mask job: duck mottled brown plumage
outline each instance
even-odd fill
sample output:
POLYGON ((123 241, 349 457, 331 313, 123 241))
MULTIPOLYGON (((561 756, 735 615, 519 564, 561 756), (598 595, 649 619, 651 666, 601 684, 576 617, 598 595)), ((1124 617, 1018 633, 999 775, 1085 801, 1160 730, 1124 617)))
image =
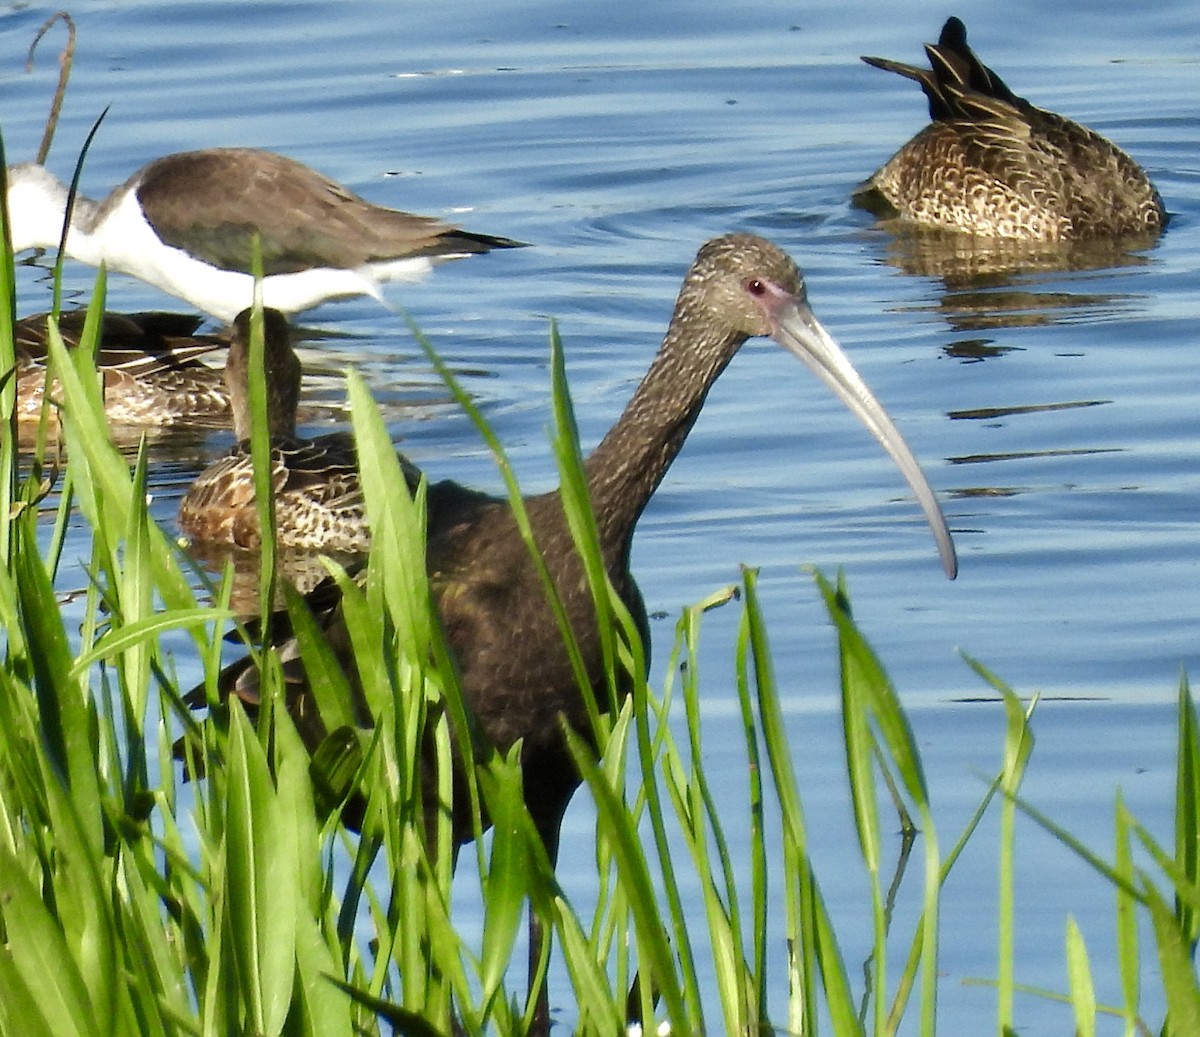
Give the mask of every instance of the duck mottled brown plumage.
MULTIPOLYGON (((359 553, 369 549, 370 536, 358 474, 357 458, 352 433, 338 432, 311 439, 296 436, 296 416, 303 370, 290 341, 290 330, 283 314, 268 308, 264 312, 264 370, 267 393, 267 420, 271 438, 272 481, 275 495, 276 543, 283 547, 330 552, 359 553)), ((248 393, 250 311, 244 311, 235 318, 225 373, 238 443, 197 477, 181 501, 178 524, 190 538, 208 543, 225 543, 248 549, 259 548, 261 539, 250 444, 252 418, 248 393)), ((407 476, 414 487, 419 481, 419 472, 405 461, 407 476)))
POLYGON ((983 236, 1041 241, 1063 241, 1110 236, 1157 235, 1166 226, 1167 214, 1159 194, 1138 164, 1119 148, 1090 129, 1018 97, 969 49, 963 22, 953 16, 946 21, 937 44, 924 47, 932 68, 924 69, 877 57, 862 57, 869 64, 917 81, 928 99, 931 121, 855 191, 855 200, 867 208, 898 215, 915 223, 983 236))
MULTIPOLYGON (((230 402, 221 371, 199 359, 228 345, 224 335, 197 333, 202 317, 164 312, 106 313, 102 319, 96 365, 102 376, 105 410, 109 423, 160 427, 191 424, 204 427, 225 426, 230 421, 230 402)), ((21 317, 14 326, 18 422, 39 421, 46 389, 47 323, 48 313, 21 317)), ((58 322, 59 333, 70 348, 76 347, 84 330, 86 311, 77 310, 61 313, 58 322)), ((56 400, 56 388, 51 385, 50 398, 56 400)))

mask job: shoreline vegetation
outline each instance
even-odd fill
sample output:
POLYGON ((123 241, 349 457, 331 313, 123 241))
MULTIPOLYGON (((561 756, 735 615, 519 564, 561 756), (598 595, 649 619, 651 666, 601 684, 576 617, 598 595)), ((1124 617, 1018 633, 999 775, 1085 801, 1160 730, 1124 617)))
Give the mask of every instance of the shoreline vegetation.
MULTIPOLYGON (((353 726, 347 690, 295 594, 283 593, 310 672, 322 672, 318 705, 331 737, 311 761, 283 707, 284 676, 273 651, 262 650, 263 696, 256 724, 216 690, 227 633, 261 651, 230 605, 232 573, 207 586, 181 549, 147 514, 145 444, 131 463, 110 444, 93 358, 106 284, 101 270, 80 347, 69 352, 50 321, 49 368, 61 386, 62 407, 48 408, 36 448, 18 458, 11 376, 0 381, 0 508, 0 624, 5 632, 0 677, 0 1032, 27 1035, 274 1033, 527 1033, 535 1002, 525 997, 521 931, 527 903, 544 919, 571 985, 551 991, 575 1032, 611 1036, 632 1024, 676 1033, 935 1034, 939 949, 939 891, 984 816, 999 814, 996 914, 995 1024, 1001 1035, 1019 1032, 1018 992, 1067 1002, 1076 1034, 1096 1033, 1098 1016, 1116 1016, 1124 1034, 1200 1034, 1200 998, 1192 956, 1200 925, 1200 736, 1186 678, 1179 688, 1174 845, 1159 844, 1114 794, 1114 845, 1109 855, 1087 848, 1021 798, 1021 780, 1033 746, 1036 710, 978 663, 967 661, 1005 706, 1000 767, 963 832, 938 831, 916 742, 897 693, 852 617, 845 584, 812 574, 838 640, 846 766, 873 948, 860 982, 848 968, 808 852, 810 840, 784 722, 754 570, 680 614, 660 686, 654 685, 628 618, 594 565, 591 586, 608 635, 612 705, 594 709, 599 759, 578 743, 574 754, 596 812, 596 908, 583 915, 564 897, 525 809, 516 759, 476 759, 469 794, 485 804, 495 827, 461 854, 483 900, 482 921, 470 932, 453 924, 449 820, 427 834, 421 812, 421 730, 428 730, 444 763, 469 724, 424 574, 423 490, 412 500, 366 385, 351 373, 348 388, 374 542, 362 587, 333 569, 352 612, 372 729, 353 726), (1016 820, 1025 814, 1113 884, 1116 946, 1088 949, 1073 919, 1062 919, 1068 991, 1025 987, 1014 951, 1016 820), (705 772, 698 648, 706 609, 739 608, 736 660, 750 836, 748 848, 732 851, 705 772), (68 631, 55 596, 69 516, 91 532, 82 623, 68 631), (202 668, 211 709, 203 717, 188 708, 175 668, 182 633, 202 668), (883 849, 899 808, 915 872, 902 887, 883 849), (1115 955, 1121 989, 1095 991, 1088 956, 1115 955), (355 787, 367 795, 362 834, 347 831, 337 809, 355 787), (895 896, 914 897, 912 933, 891 929, 895 896), (66 466, 49 454, 49 428, 60 420, 66 466), (183 765, 172 754, 180 735, 188 747, 183 765), (1143 1020, 1143 1002, 1167 1017, 1143 1020), (782 902, 783 926, 767 912, 782 902)), ((564 487, 580 488, 580 456, 560 345, 551 331, 556 454, 564 487)), ((13 258, 5 247, 0 278, 0 374, 13 369, 13 258)), ((427 342, 417 337, 491 448, 514 503, 520 492, 500 446, 427 342)), ((583 493, 564 493, 583 556, 594 556, 594 525, 583 493)), ((265 535, 259 601, 274 602, 274 539, 265 535)), ((453 794, 446 766, 440 768, 443 799, 453 794)))

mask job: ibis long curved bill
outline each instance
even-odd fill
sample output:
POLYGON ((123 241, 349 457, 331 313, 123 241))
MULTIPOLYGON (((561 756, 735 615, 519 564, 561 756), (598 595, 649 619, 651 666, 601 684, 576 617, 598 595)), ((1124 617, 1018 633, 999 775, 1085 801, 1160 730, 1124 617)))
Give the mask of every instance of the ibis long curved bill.
POLYGON ((862 379, 832 335, 825 329, 804 300, 789 296, 777 300, 770 309, 775 322, 772 338, 804 362, 863 423, 879 441, 898 467, 914 493, 932 530, 946 577, 953 580, 958 573, 955 546, 939 503, 919 463, 887 412, 862 379))
MULTIPOLYGON (((426 567, 435 576, 429 588, 460 678, 463 707, 470 713, 478 745, 506 756, 520 752, 526 804, 549 861, 557 858, 562 817, 581 776, 563 731, 569 728, 595 747, 594 713, 632 690, 621 675, 614 689, 607 622, 598 622, 591 566, 584 561, 561 489, 522 499, 526 525, 518 525, 512 502, 440 480, 426 485, 426 567), (538 550, 531 553, 526 539, 530 532, 538 550), (556 591, 552 608, 546 584, 556 591)), ((584 478, 596 520, 596 537, 604 579, 648 646, 651 631, 646 606, 630 567, 632 543, 638 520, 685 442, 716 379, 750 338, 771 335, 806 363, 866 423, 901 467, 933 526, 948 576, 955 575, 954 546, 931 488, 894 425, 833 340, 807 309, 801 272, 779 247, 753 235, 731 234, 705 243, 685 277, 663 342, 620 417, 584 462, 584 478)), ((478 816, 473 798, 457 794, 449 807, 437 781, 427 781, 419 798, 431 823, 444 824, 448 808, 456 847, 473 838, 488 818, 478 816)), ((322 589, 314 616, 330 642, 321 665, 335 657, 361 685, 348 613, 322 589)), ((289 679, 288 706, 302 735, 316 751, 325 733, 303 672, 289 679)), ((223 673, 219 685, 257 703, 260 697, 256 656, 248 656, 223 673)), ((433 740, 424 739, 422 774, 444 777, 445 758, 428 755, 433 740)), ((532 912, 531 961, 546 953, 538 914, 532 912)), ((545 983, 539 985, 536 1028, 547 1029, 549 1017, 545 983)), ((455 752, 455 786, 464 788, 466 762, 455 752)), ((280 652, 307 661, 291 639, 280 652)))

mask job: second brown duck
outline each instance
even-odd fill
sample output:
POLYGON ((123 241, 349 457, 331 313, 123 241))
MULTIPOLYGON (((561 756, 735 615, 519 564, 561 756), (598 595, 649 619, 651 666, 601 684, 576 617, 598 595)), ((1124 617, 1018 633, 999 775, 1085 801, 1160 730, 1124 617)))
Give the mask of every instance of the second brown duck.
MULTIPOLYGON (((224 426, 230 422, 230 403, 222 371, 200 359, 223 349, 229 341, 225 335, 197 333, 203 318, 192 315, 153 311, 127 314, 108 312, 102 318, 96 364, 101 377, 106 417, 113 424, 160 428, 179 425, 224 426)), ((19 423, 39 421, 47 385, 47 313, 21 317, 14 326, 17 400, 15 411, 19 423)), ((58 320, 59 332, 67 346, 75 348, 84 332, 86 310, 62 312, 58 320)), ((51 383, 50 396, 54 402, 57 391, 51 383)))
POLYGON ((927 97, 931 121, 855 191, 855 200, 865 207, 924 225, 983 236, 1049 242, 1105 237, 1158 235, 1168 222, 1162 198, 1140 166, 1122 150, 1095 132, 1067 118, 1035 106, 1015 94, 969 49, 964 22, 953 16, 946 21, 937 44, 924 47, 932 68, 925 69, 877 57, 862 57, 868 64, 916 80, 927 97))
MULTIPOLYGON (((272 480, 275 495, 276 543, 283 547, 326 552, 357 553, 369 549, 370 536, 358 474, 357 458, 352 433, 336 432, 314 438, 298 437, 296 427, 302 375, 301 363, 292 346, 288 321, 279 311, 265 309, 263 335, 267 422, 271 440, 272 480)), ((231 403, 235 436, 239 442, 198 476, 182 499, 178 519, 181 531, 195 540, 256 550, 262 543, 250 443, 252 417, 249 398, 250 316, 248 309, 235 317, 224 377, 231 403)), ((406 469, 414 486, 419 480, 419 473, 409 465, 406 469)))

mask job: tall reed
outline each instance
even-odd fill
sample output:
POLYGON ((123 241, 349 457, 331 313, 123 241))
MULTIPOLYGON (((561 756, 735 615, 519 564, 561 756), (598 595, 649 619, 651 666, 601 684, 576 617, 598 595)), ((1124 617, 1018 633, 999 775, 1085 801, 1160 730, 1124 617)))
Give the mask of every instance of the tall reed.
MULTIPOLYGON (((50 370, 61 386, 62 439, 68 461, 50 540, 39 525, 46 480, 19 480, 15 434, 0 442, 1 486, 10 521, 1 525, 0 624, 5 632, 0 695, 0 1032, 16 1034, 374 1033, 385 1019, 403 1033, 524 1033, 533 1014, 515 958, 526 903, 552 928, 569 987, 551 991, 578 1032, 611 1035, 631 1021, 685 1031, 894 1034, 911 1013, 922 1033, 935 1033, 939 954, 956 935, 939 933, 939 892, 962 849, 999 793, 997 1032, 1016 1032, 1021 963, 1014 959, 1012 892, 1018 810, 1042 824, 1114 884, 1121 986, 1115 1008, 1097 1000, 1083 936, 1064 919, 1069 991, 1077 1032, 1091 1033, 1097 1013, 1119 1014, 1127 1034, 1150 1032, 1141 1015, 1146 983, 1136 916, 1149 917, 1167 1011, 1162 1033, 1200 1033, 1200 999, 1191 960, 1200 919, 1200 755, 1193 702, 1181 682, 1175 843, 1164 848, 1116 798, 1114 861, 1107 862, 1024 802, 1019 791, 1035 718, 1010 690, 977 666, 1007 706, 1002 765, 965 829, 949 844, 937 829, 920 754, 898 694, 852 618, 845 586, 813 576, 838 639, 846 768, 864 878, 861 909, 874 928, 865 1014, 815 868, 754 569, 681 614, 660 688, 648 676, 639 639, 600 569, 558 335, 551 336, 557 456, 572 525, 606 629, 608 681, 591 709, 601 755, 572 739, 574 757, 596 811, 596 905, 585 917, 563 895, 524 807, 517 754, 472 759, 467 795, 486 805, 494 829, 462 864, 485 906, 476 927, 456 926, 448 819, 427 832, 421 804, 423 730, 437 747, 440 798, 451 797, 450 755, 470 747, 470 721, 425 575, 423 489, 410 497, 385 427, 360 378, 348 384, 374 544, 361 581, 330 567, 342 590, 363 686, 357 702, 302 601, 288 593, 288 612, 329 738, 311 760, 285 708, 287 684, 277 651, 259 645, 229 608, 231 577, 200 601, 195 570, 147 511, 148 449, 129 462, 109 444, 93 357, 106 284, 100 274, 80 349, 68 351, 50 320, 50 370), (706 769, 699 645, 707 609, 740 608, 735 656, 749 843, 735 850, 706 769), (890 788, 917 820, 921 850, 917 921, 908 934, 892 930, 880 818, 890 788), (68 507, 89 545, 83 619, 69 631, 54 591, 68 507), (229 631, 257 654, 265 677, 257 722, 217 691, 229 631), (175 661, 181 651, 198 660, 212 709, 199 719, 185 703, 175 661), (337 808, 357 789, 366 797, 361 835, 346 831, 337 808), (172 756, 179 735, 186 735, 187 763, 172 756), (1134 864, 1135 845, 1153 865, 1134 864)), ((0 274, 0 363, 12 367, 12 255, 0 274)), ((520 491, 499 443, 481 427, 517 508, 520 491)), ((0 415, 12 431, 12 380, 0 384, 0 415)))

